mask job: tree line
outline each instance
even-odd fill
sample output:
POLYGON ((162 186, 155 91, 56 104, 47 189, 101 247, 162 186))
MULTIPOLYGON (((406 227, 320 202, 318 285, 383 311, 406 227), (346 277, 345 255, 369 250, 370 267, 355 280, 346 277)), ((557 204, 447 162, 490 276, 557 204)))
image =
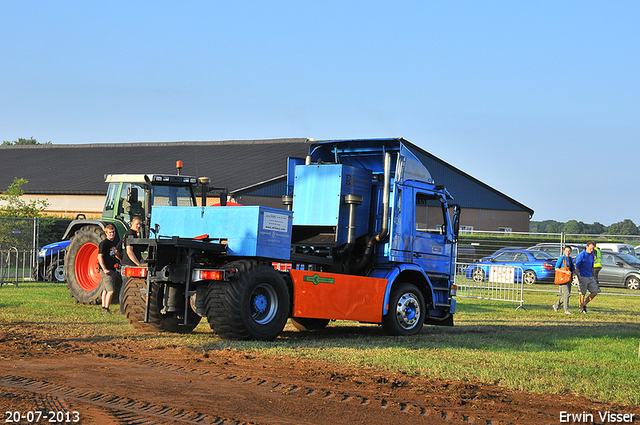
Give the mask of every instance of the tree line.
POLYGON ((600 234, 613 235, 640 235, 640 228, 630 218, 607 226, 597 222, 590 224, 575 220, 571 220, 566 222, 561 222, 553 220, 535 221, 530 221, 530 232, 535 233, 559 233, 563 232, 567 234, 592 234, 596 235, 600 234))

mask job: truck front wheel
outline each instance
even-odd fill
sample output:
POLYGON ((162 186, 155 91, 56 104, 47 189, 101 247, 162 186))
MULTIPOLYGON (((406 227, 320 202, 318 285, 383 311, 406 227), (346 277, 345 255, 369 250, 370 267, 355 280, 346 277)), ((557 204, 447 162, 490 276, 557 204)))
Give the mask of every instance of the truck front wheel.
POLYGON ((220 336, 224 338, 247 340, 273 340, 279 335, 287 322, 289 310, 289 292, 285 281, 282 277, 271 265, 248 260, 244 260, 228 264, 229 268, 237 269, 235 275, 225 282, 212 282, 208 288, 206 304, 207 318, 212 329, 220 336))
POLYGON ((145 279, 131 278, 127 281, 123 295, 123 311, 125 316, 134 328, 141 331, 160 332, 189 333, 197 326, 201 318, 191 309, 190 304, 187 308, 188 322, 185 326, 183 314, 166 313, 162 313, 164 293, 165 286, 164 282, 152 282, 149 291, 149 319, 147 323, 144 322, 145 314, 146 298, 143 294, 143 290, 146 285, 145 279))
POLYGON ((411 284, 401 284, 392 290, 389 301, 389 311, 382 317, 382 325, 385 332, 391 335, 403 336, 414 335, 420 332, 424 323, 426 313, 426 307, 423 295, 417 287, 411 284))
POLYGON ((102 291, 101 278, 98 261, 98 247, 101 241, 106 238, 104 232, 97 226, 84 226, 75 233, 71 238, 65 262, 65 274, 68 284, 68 288, 77 302, 85 304, 97 304, 101 302, 101 295, 102 291))

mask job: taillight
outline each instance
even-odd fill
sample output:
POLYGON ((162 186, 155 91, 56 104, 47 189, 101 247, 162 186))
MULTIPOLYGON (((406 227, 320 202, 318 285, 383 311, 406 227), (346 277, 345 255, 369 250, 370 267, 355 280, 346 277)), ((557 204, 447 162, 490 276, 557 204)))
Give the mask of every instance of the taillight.
POLYGON ((146 277, 147 273, 147 269, 144 267, 125 267, 125 276, 128 277, 146 277))
POLYGON ((226 280, 227 276, 224 270, 214 270, 194 269, 192 276, 192 281, 209 280, 215 280, 219 281, 226 280))
POLYGON ((555 266, 549 263, 544 263, 543 265, 544 269, 549 270, 554 270, 555 266))

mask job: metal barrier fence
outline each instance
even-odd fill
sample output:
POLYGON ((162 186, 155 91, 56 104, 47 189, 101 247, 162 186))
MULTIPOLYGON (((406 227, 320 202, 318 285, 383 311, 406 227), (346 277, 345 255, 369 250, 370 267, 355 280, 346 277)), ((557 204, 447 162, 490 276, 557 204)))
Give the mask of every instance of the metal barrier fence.
POLYGON ((15 247, 12 247, 4 250, 0 250, 0 286, 7 284, 12 284, 17 286, 18 282, 23 281, 34 281, 33 270, 34 256, 37 254, 31 250, 19 250, 15 247))
POLYGON ((462 297, 519 303, 516 311, 521 308, 526 309, 524 306, 524 286, 523 271, 522 267, 506 266, 480 266, 476 264, 472 264, 456 263, 456 271, 455 282, 457 286, 457 298, 462 297))

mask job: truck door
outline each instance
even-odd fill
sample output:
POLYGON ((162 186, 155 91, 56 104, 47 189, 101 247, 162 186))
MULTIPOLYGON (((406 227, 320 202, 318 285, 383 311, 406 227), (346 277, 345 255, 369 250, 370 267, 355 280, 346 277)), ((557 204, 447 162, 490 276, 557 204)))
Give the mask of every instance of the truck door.
POLYGON ((411 248, 413 263, 421 266, 427 274, 432 273, 446 275, 450 274, 453 244, 447 243, 447 229, 449 225, 448 214, 440 194, 434 194, 413 187, 414 222, 411 248))

